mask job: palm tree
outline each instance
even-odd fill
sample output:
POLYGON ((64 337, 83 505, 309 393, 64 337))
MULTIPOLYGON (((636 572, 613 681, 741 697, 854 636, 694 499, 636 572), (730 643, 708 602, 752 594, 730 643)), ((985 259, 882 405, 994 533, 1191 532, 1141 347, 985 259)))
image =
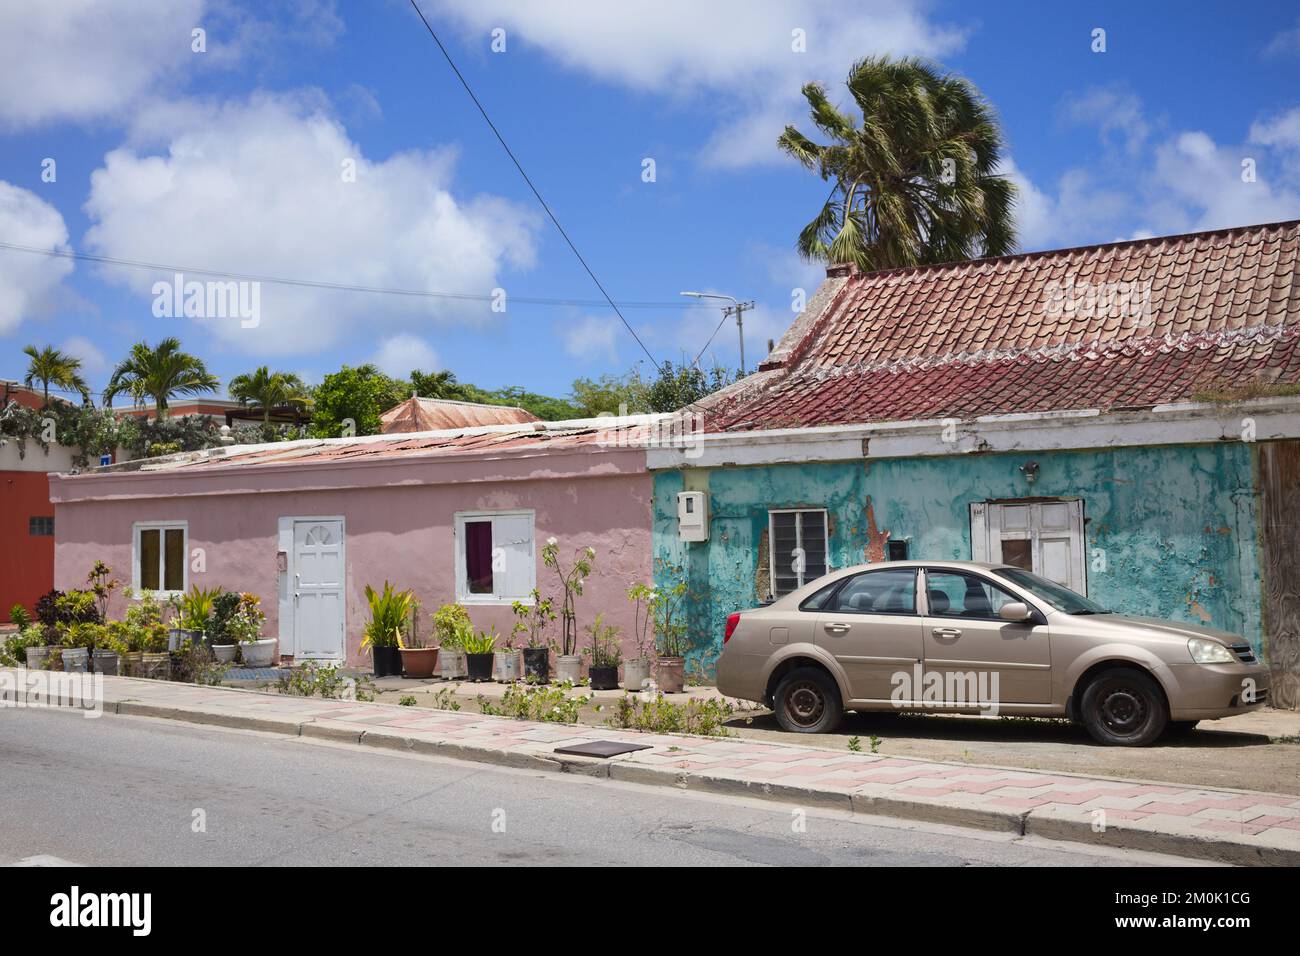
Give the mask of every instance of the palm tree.
POLYGON ((272 372, 264 364, 250 374, 242 374, 231 379, 228 385, 229 394, 243 405, 260 408, 263 414, 263 432, 270 434, 270 416, 273 408, 287 405, 297 408, 305 408, 312 403, 306 386, 298 375, 284 372, 272 372))
POLYGON ((113 398, 121 394, 129 394, 138 405, 146 397, 154 399, 157 420, 166 419, 169 399, 177 395, 192 395, 215 392, 220 384, 218 378, 208 372, 202 360, 182 351, 179 340, 172 336, 161 341, 152 349, 146 341, 133 345, 127 358, 117 365, 103 394, 104 406, 111 406, 113 398))
POLYGON ((1012 210, 1016 188, 1009 179, 995 174, 1004 142, 993 111, 971 83, 914 58, 894 59, 882 56, 861 60, 848 72, 847 87, 862 114, 861 125, 830 103, 825 88, 812 82, 801 90, 810 105, 812 122, 834 142, 823 147, 788 125, 777 146, 835 186, 818 216, 801 231, 796 247, 805 259, 854 264, 867 271, 1006 254, 1014 249, 1016 240, 1012 210))
POLYGON ((38 351, 35 346, 29 345, 22 350, 30 358, 24 383, 30 389, 36 380, 42 383, 45 407, 49 405, 49 389, 51 384, 70 391, 76 391, 81 394, 84 402, 89 402, 89 388, 80 373, 82 361, 49 346, 38 351))

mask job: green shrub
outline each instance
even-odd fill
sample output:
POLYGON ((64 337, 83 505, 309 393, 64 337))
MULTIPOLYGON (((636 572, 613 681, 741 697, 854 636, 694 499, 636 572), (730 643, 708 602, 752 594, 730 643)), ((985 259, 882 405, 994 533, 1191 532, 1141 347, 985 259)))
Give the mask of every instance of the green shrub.
POLYGON ((719 699, 689 699, 682 703, 675 703, 659 693, 651 701, 645 702, 630 694, 626 694, 617 702, 614 714, 605 721, 609 727, 659 733, 678 733, 708 736, 729 736, 730 732, 724 723, 734 715, 734 706, 719 699))
POLYGON ((570 698, 560 688, 542 687, 524 687, 513 685, 508 687, 499 704, 495 704, 483 695, 478 696, 477 701, 481 714, 511 717, 516 719, 576 724, 582 706, 591 700, 590 695, 570 698))

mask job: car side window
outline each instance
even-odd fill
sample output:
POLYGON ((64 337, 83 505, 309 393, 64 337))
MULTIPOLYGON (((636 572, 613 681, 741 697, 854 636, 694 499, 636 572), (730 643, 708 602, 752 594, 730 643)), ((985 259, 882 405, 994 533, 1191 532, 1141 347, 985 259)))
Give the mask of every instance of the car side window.
POLYGON ((977 575, 965 572, 940 570, 927 570, 926 579, 928 610, 929 616, 996 620, 1002 605, 1022 600, 977 575))
POLYGON ((804 600, 800 605, 800 611, 819 611, 824 609, 829 599, 840 585, 841 581, 836 581, 819 590, 804 600))
POLYGON ((916 570, 912 568, 894 568, 866 572, 853 576, 838 590, 827 604, 825 610, 839 613, 916 614, 916 570))

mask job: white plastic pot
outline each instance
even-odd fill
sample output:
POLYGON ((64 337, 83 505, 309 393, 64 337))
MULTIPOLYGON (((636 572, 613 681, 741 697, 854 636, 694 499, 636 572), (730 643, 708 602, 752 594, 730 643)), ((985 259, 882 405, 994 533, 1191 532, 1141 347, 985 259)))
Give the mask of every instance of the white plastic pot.
POLYGON ((556 679, 561 682, 567 681, 576 684, 581 680, 581 673, 582 659, 581 655, 559 655, 557 658, 556 679))
POLYGON ((274 652, 277 641, 273 638, 242 643, 240 647, 244 665, 248 667, 263 668, 272 666, 274 659, 274 652))

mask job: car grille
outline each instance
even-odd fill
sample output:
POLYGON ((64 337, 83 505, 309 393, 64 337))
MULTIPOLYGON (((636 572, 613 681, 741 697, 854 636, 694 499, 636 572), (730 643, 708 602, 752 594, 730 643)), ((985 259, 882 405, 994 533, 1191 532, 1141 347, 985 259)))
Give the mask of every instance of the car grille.
POLYGON ((1234 654, 1242 663, 1253 664, 1257 662, 1256 656, 1248 643, 1243 642, 1230 645, 1230 649, 1234 654))

